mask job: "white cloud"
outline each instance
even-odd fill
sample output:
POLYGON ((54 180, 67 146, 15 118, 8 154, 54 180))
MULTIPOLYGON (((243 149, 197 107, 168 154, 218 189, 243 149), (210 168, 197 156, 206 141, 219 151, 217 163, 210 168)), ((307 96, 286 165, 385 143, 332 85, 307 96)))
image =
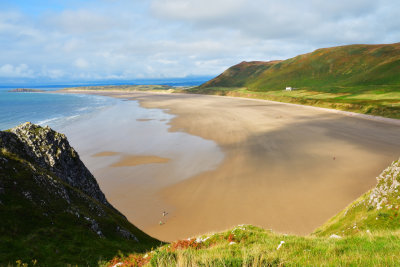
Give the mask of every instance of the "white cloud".
POLYGON ((125 79, 161 77, 181 77, 187 75, 216 75, 226 68, 243 60, 263 60, 284 59, 322 47, 355 43, 384 43, 400 41, 400 21, 397 16, 400 10, 397 0, 340 0, 332 1, 310 0, 299 1, 289 0, 155 0, 140 1, 119 0, 104 0, 100 1, 72 1, 62 10, 45 6, 40 7, 41 12, 33 14, 26 11, 19 11, 17 3, 11 10, 12 2, 5 7, 0 3, 0 77, 36 77, 41 80, 50 79, 68 80, 73 79, 125 79))
POLYGON ((21 65, 16 66, 9 64, 5 64, 1 66, 0 67, 0 77, 22 78, 32 78, 34 75, 33 70, 30 69, 28 65, 24 64, 19 64, 21 65))
POLYGON ((79 58, 75 60, 74 65, 79 68, 82 69, 88 68, 89 67, 89 63, 84 59, 83 58, 79 58))

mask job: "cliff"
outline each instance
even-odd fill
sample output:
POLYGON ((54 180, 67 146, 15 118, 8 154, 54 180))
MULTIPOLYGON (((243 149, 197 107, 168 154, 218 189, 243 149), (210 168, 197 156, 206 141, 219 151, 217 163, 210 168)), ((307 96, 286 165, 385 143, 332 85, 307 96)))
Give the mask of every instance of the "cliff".
POLYGON ((58 133, 47 127, 43 128, 30 123, 26 123, 8 131, 0 132, 0 234, 1 238, 0 247, 0 265, 13 263, 17 260, 28 262, 36 259, 41 266, 49 265, 53 266, 71 264, 96 265, 100 259, 112 258, 120 251, 130 252, 143 251, 159 243, 136 228, 107 201, 94 177, 81 161, 77 152, 70 146, 66 137, 62 134, 58 133))
POLYGON ((394 162, 377 177, 377 185, 372 189, 360 197, 314 232, 320 236, 325 236, 333 234, 342 235, 353 235, 362 232, 392 231, 394 232, 400 229, 400 178, 400 160, 394 162))

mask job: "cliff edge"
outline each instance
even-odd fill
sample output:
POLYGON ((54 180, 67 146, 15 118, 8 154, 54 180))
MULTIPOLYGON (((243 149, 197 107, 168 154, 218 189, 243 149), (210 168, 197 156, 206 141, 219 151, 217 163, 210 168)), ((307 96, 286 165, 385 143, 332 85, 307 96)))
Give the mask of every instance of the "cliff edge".
POLYGON ((111 258, 117 255, 118 251, 125 252, 143 251, 160 243, 145 234, 133 225, 107 201, 96 180, 80 159, 78 154, 70 145, 65 136, 47 127, 41 127, 28 122, 7 131, 0 131, 0 265, 15 264, 16 259, 27 263, 36 260, 40 266, 53 266, 69 264, 97 265, 98 260, 111 258))

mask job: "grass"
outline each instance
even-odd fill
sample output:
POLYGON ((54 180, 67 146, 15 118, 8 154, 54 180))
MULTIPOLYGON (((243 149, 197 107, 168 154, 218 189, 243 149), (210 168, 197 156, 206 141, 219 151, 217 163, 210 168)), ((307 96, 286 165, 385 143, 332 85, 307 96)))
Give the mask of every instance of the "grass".
POLYGON ((97 266, 99 260, 109 260, 120 253, 137 252, 143 252, 157 246, 160 242, 150 237, 128 222, 126 218, 113 209, 98 202, 65 183, 50 172, 2 148, 0 152, 0 219, 0 265, 32 266, 35 262, 39 266, 66 266, 67 264, 83 266, 97 266), (116 232, 116 225, 120 225, 135 235, 140 242, 124 238, 116 232), (100 236, 90 229, 91 224, 85 217, 95 219, 101 228, 104 238, 100 236), (63 191, 64 187, 69 197, 69 203, 61 196, 63 191), (76 216, 72 211, 78 211, 81 216, 76 216), (99 207, 104 213, 100 212, 99 207))
POLYGON ((249 225, 241 225, 224 232, 210 234, 184 240, 176 241, 145 253, 139 253, 116 257, 108 262, 102 262, 101 266, 112 266, 120 262, 124 266, 271 266, 400 266, 400 260, 400 165, 400 161, 394 161, 378 178, 378 183, 376 187, 359 198, 309 236, 301 236, 280 234, 249 225))
POLYGON ((202 238, 210 237, 205 241, 197 243, 195 239, 177 241, 146 253, 117 257, 109 262, 103 262, 101 266, 111 266, 120 262, 127 266, 136 266, 142 264, 148 266, 397 266, 400 262, 400 232, 378 232, 373 234, 362 233, 338 239, 314 236, 303 237, 291 235, 283 235, 249 225, 244 225, 225 232, 206 235, 202 238), (277 249, 283 240, 285 242, 277 249))
POLYGON ((395 160, 378 178, 378 183, 376 187, 363 195, 341 212, 332 218, 326 223, 315 231, 315 235, 326 236, 332 234, 349 235, 356 234, 361 231, 397 231, 400 227, 400 186, 400 162, 395 160))
POLYGON ((354 112, 371 115, 400 119, 400 90, 388 92, 387 88, 382 90, 377 87, 373 88, 369 91, 357 92, 348 92, 349 90, 342 90, 340 93, 335 90, 323 92, 321 91, 301 90, 287 91, 284 90, 259 92, 251 91, 246 88, 236 88, 218 87, 204 88, 198 87, 187 90, 185 91, 189 93, 206 94, 262 99, 290 103, 315 106, 354 112))
POLYGON ((197 93, 238 96, 265 99, 284 102, 324 107, 392 118, 400 118, 400 43, 383 45, 353 45, 319 49, 311 53, 301 55, 282 61, 258 62, 243 62, 231 67, 220 75, 196 88, 189 89, 188 92, 197 93), (283 92, 287 85, 301 90, 292 92, 283 92))

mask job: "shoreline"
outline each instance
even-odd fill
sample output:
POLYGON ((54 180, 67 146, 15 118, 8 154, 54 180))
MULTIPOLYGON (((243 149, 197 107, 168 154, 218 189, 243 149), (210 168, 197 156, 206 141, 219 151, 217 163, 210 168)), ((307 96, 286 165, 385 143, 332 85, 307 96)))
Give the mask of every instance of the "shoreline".
MULTIPOLYGON (((226 229, 233 225, 244 224, 253 224, 279 232, 292 233, 303 235, 308 234, 359 196, 367 191, 375 185, 375 178, 385 166, 398 157, 398 151, 400 144, 399 124, 384 123, 380 120, 370 120, 355 116, 346 116, 346 112, 332 110, 309 106, 255 99, 201 95, 177 94, 162 94, 150 92, 97 92, 90 93, 131 100, 137 100, 142 107, 162 109, 175 116, 169 124, 169 132, 183 132, 216 142, 226 156, 223 162, 214 170, 199 174, 175 184, 164 187, 158 192, 158 196, 172 209, 164 225, 144 226, 142 230, 162 240, 169 241, 226 229)), ((89 91, 79 91, 85 94, 89 91)))
POLYGON ((309 108, 324 111, 345 115, 345 116, 361 118, 363 119, 376 121, 383 122, 396 125, 400 125, 400 119, 391 118, 379 116, 371 115, 360 113, 329 108, 320 107, 316 106, 291 103, 276 101, 264 99, 233 96, 210 95, 206 94, 180 93, 167 92, 157 91, 144 91, 134 90, 130 91, 124 90, 67 90, 62 89, 54 92, 59 93, 67 93, 90 94, 96 94, 97 91, 99 95, 103 95, 109 93, 128 93, 126 94, 135 93, 161 94, 184 95, 202 95, 212 97, 224 98, 237 99, 250 100, 264 102, 278 103, 286 105, 290 105, 309 108))

